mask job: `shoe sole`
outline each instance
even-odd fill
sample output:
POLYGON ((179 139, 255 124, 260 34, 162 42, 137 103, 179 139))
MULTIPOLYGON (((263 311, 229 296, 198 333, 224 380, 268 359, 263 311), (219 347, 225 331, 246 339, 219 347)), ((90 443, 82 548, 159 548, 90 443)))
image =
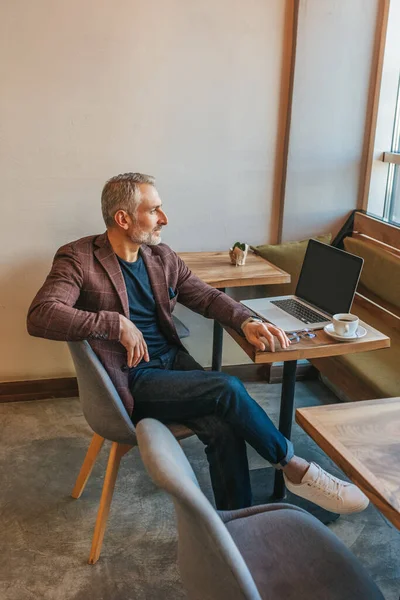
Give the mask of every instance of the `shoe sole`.
MULTIPOLYGON (((361 512, 367 508, 369 504, 369 500, 367 498, 367 502, 365 502, 357 507, 352 509, 339 511, 330 509, 324 509, 326 510, 333 513, 338 514, 350 514, 357 513, 361 512)), ((312 501, 311 501, 311 502, 315 503, 312 501)))

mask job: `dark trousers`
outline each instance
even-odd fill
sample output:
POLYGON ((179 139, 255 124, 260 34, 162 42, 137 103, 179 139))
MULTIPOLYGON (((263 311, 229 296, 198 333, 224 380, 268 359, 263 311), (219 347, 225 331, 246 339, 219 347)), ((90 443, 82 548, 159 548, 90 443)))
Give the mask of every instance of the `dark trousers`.
POLYGON ((211 480, 217 508, 221 510, 230 510, 250 506, 252 498, 245 441, 252 445, 260 455, 278 468, 285 465, 293 457, 293 446, 275 427, 263 409, 250 397, 241 381, 237 378, 220 372, 207 372, 187 353, 181 349, 174 348, 165 354, 130 371, 130 388, 135 401, 133 419, 135 423, 146 417, 151 417, 166 423, 174 422, 183 424, 190 428, 206 446, 205 450, 209 464, 211 480))

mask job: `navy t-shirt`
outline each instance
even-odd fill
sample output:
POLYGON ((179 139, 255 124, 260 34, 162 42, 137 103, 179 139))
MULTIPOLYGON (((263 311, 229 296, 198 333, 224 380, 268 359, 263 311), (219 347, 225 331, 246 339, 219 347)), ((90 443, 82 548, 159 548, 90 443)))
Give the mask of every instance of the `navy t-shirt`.
POLYGON ((148 348, 150 359, 156 358, 169 350, 171 346, 160 329, 156 309, 155 301, 147 271, 144 261, 139 252, 137 261, 133 262, 128 262, 117 256, 126 285, 128 298, 130 319, 134 324, 142 333, 148 348))

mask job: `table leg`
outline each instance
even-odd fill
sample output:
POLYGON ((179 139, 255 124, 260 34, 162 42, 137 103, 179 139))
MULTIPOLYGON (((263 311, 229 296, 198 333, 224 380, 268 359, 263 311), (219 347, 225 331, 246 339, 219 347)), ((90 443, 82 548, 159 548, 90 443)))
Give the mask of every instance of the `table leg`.
MULTIPOLYGON (((221 371, 222 360, 223 338, 223 327, 216 321, 214 321, 213 334, 213 340, 212 363, 212 371, 221 371)), ((218 288, 220 291, 225 292, 225 288, 218 288)))
MULTIPOLYGON (((286 438, 290 440, 292 427, 294 407, 294 398, 296 378, 296 374, 297 360, 284 362, 281 398, 279 422, 279 430, 286 438)), ((276 500, 281 500, 285 498, 286 494, 286 489, 284 483, 283 475, 281 470, 275 470, 274 491, 273 495, 276 500)))
MULTIPOLYGON (((279 422, 279 429, 284 436, 290 440, 293 420, 297 361, 287 361, 284 363, 279 422)), ((281 470, 275 470, 274 479, 274 490, 270 501, 277 502, 285 500, 306 510, 312 514, 322 522, 326 524, 334 521, 339 518, 339 515, 325 510, 316 505, 293 494, 288 493, 284 484, 283 474, 281 470)))

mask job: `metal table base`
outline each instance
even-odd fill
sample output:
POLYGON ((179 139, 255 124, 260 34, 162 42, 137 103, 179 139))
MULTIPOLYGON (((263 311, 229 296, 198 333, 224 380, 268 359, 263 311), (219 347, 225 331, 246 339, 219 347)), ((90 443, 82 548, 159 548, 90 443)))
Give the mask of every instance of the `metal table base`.
MULTIPOLYGON (((213 334, 212 364, 212 371, 221 371, 222 361, 223 337, 223 327, 216 321, 214 321, 213 334)), ((219 291, 225 292, 225 288, 219 288, 218 287, 219 291)))

